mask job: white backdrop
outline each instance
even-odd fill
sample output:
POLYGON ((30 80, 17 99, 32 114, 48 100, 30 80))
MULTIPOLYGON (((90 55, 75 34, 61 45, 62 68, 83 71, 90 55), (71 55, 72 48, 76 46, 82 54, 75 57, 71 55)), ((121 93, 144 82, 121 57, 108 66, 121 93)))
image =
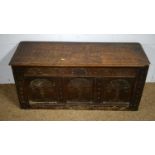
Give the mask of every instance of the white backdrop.
POLYGON ((96 34, 88 35, 85 34, 81 35, 70 35, 62 34, 64 35, 56 34, 1 34, 0 37, 0 83, 14 83, 14 82, 10 66, 8 66, 8 64, 12 56, 15 51, 17 46, 20 41, 78 41, 103 42, 140 42, 142 45, 151 63, 148 74, 147 78, 147 82, 155 82, 155 35, 150 35, 146 34, 140 35, 130 35, 132 34, 127 35, 121 34, 123 35, 100 35, 96 34))

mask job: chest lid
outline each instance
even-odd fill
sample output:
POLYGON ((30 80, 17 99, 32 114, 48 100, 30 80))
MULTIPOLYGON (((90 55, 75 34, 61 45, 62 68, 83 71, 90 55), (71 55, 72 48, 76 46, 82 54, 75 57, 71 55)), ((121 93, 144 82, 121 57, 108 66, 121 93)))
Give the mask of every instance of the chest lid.
POLYGON ((149 61, 142 48, 140 44, 138 43, 112 43, 80 42, 20 42, 16 51, 10 62, 10 65, 15 66, 43 66, 64 67, 68 67, 72 66, 73 67, 86 67, 92 67, 97 66, 95 67, 100 67, 123 66, 121 67, 130 66, 137 67, 141 66, 145 66, 149 65, 149 61))

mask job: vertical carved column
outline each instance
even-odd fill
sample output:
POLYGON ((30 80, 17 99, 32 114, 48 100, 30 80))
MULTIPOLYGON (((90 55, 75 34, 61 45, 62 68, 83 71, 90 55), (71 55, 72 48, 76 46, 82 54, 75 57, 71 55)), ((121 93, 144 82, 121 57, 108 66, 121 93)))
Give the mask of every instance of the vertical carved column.
POLYGON ((58 99, 57 99, 59 103, 63 104, 62 103, 64 104, 65 103, 64 94, 64 87, 63 82, 64 84, 63 79, 64 78, 57 78, 58 82, 57 88, 58 94, 58 99))
POLYGON ((103 79, 99 78, 95 78, 95 86, 94 90, 96 91, 94 91, 95 101, 97 103, 101 103, 102 99, 102 95, 103 97, 102 93, 103 89, 102 91, 103 87, 102 84, 103 86, 103 79))

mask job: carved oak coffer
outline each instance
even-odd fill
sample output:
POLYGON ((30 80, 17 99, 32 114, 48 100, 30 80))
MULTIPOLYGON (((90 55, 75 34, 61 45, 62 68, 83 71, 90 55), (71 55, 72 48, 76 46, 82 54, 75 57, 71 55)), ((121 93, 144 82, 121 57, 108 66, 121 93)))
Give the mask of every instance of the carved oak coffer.
POLYGON ((18 47, 10 63, 12 68, 18 95, 21 108, 40 108, 63 109, 94 109, 117 110, 138 110, 139 105, 148 69, 149 65, 149 62, 140 44, 138 43, 84 43, 62 42, 21 42, 18 47))

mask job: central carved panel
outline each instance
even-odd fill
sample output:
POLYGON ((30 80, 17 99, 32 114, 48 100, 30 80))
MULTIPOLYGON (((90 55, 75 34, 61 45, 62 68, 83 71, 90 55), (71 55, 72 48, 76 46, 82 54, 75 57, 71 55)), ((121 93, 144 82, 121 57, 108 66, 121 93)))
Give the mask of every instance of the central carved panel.
POLYGON ((66 101, 69 102, 90 102, 92 101, 93 91, 92 93, 93 86, 93 82, 91 78, 72 78, 70 79, 66 79, 67 82, 65 87, 66 101))

